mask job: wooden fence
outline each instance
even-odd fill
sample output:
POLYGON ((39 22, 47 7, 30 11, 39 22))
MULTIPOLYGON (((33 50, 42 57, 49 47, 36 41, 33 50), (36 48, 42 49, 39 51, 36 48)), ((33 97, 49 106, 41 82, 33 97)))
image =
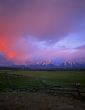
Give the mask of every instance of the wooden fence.
POLYGON ((15 81, 13 79, 11 82, 11 77, 16 78, 14 77, 19 77, 17 78, 22 77, 20 78, 25 77, 23 75, 19 75, 13 74, 4 73, 3 78, 4 76, 4 79, 9 87, 10 88, 3 91, 15 91, 30 92, 36 92, 43 93, 47 93, 55 95, 58 93, 74 94, 77 94, 79 96, 84 95, 85 97, 85 87, 81 86, 80 83, 72 83, 74 84, 67 86, 69 87, 66 87, 62 85, 57 84, 55 85, 51 85, 46 82, 46 80, 41 80, 42 86, 32 86, 31 88, 29 87, 24 88, 26 87, 22 88, 24 87, 21 88, 17 88, 15 85, 15 81))

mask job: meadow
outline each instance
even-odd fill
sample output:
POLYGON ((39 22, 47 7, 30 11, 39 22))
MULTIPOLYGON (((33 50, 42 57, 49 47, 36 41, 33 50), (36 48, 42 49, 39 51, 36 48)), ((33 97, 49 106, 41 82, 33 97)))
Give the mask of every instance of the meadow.
POLYGON ((1 70, 0 73, 0 90, 4 90, 8 89, 7 90, 11 88, 11 89, 22 88, 24 89, 25 88, 39 87, 48 86, 55 86, 70 87, 75 84, 77 83, 84 87, 85 87, 85 71, 34 71, 22 70, 24 71, 20 70, 1 70))
POLYGON ((85 71, 40 71, 16 70, 0 70, 0 110, 85 110, 85 93, 81 95, 79 94, 74 94, 74 92, 72 92, 73 86, 74 85, 77 83, 79 83, 81 87, 85 89, 85 71), (70 90, 72 94, 68 94, 69 90, 70 90), (60 91, 57 93, 55 92, 60 91), (63 92, 67 91, 66 92, 66 93, 63 92))

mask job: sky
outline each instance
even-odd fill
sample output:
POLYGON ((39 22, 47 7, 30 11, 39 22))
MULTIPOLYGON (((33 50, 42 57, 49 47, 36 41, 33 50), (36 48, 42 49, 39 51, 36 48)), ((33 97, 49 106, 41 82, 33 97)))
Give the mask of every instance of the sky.
POLYGON ((27 64, 31 62, 38 62, 47 61, 48 63, 52 61, 57 63, 65 61, 78 62, 85 62, 85 0, 0 0, 0 65, 8 65, 13 63, 16 64, 27 64))

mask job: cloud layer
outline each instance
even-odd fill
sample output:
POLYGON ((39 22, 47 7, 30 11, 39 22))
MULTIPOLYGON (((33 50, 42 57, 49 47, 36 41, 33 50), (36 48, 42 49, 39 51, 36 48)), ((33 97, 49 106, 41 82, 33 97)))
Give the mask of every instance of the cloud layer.
POLYGON ((84 47, 82 52, 82 49, 76 49, 74 48, 80 47, 82 48, 85 44, 84 45, 85 35, 85 0, 4 0, 0 0, 0 52, 5 54, 6 58, 18 62, 25 62, 30 59, 32 60, 36 57, 44 59, 50 58, 49 59, 57 57, 61 57, 64 59, 72 59, 76 57, 85 59, 84 54, 85 56, 84 49, 85 51, 84 47), (80 54, 80 50, 84 55, 80 54))

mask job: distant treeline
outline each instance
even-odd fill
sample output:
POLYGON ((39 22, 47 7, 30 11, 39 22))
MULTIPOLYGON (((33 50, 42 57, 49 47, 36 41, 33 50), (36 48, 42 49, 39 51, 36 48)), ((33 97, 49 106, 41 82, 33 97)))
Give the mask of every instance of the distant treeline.
POLYGON ((35 71, 85 71, 85 69, 77 68, 51 68, 47 69, 49 68, 45 69, 47 68, 43 69, 39 68, 40 69, 32 68, 34 69, 29 68, 25 68, 15 67, 0 67, 0 70, 22 70, 35 71))

